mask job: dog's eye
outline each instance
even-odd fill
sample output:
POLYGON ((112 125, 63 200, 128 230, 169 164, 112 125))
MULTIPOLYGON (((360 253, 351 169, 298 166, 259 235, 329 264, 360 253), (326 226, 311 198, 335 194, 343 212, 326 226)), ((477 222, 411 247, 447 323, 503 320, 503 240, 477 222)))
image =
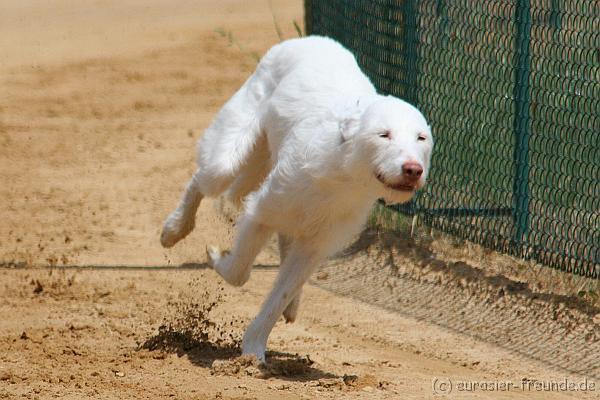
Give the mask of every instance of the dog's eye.
POLYGON ((391 137, 391 132, 388 130, 384 131, 383 131, 378 134, 380 136, 378 137, 390 139, 391 137))
POLYGON ((419 134, 418 137, 418 141, 426 141, 427 139, 427 137, 423 134, 419 134))

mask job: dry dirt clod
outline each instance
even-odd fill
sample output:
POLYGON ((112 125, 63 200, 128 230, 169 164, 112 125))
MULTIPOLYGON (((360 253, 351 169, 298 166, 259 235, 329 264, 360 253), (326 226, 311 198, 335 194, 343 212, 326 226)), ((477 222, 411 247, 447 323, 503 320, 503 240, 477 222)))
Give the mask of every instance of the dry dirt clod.
POLYGON ((329 275, 327 272, 321 271, 316 275, 316 279, 319 280, 324 280, 328 279, 329 275))
POLYGON ((358 380, 358 376, 356 375, 347 375, 345 374, 342 379, 343 379, 344 384, 351 386, 355 384, 358 380))
POLYGON ((42 292, 43 291, 43 287, 39 280, 35 280, 35 286, 33 290, 34 295, 35 294, 38 294, 42 292))

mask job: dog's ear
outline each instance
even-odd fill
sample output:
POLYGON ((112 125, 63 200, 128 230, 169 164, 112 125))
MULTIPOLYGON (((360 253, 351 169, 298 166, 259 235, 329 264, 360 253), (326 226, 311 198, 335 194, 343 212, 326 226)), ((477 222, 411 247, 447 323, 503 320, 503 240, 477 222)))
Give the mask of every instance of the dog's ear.
POLYGON ((361 123, 363 116, 370 104, 377 100, 378 95, 366 96, 358 98, 354 101, 346 106, 343 115, 339 123, 339 128, 341 143, 344 143, 351 140, 361 129, 361 123))
POLYGON ((359 117, 348 117, 339 122, 339 130, 341 139, 341 143, 344 143, 352 139, 352 138, 359 129, 360 121, 359 117))

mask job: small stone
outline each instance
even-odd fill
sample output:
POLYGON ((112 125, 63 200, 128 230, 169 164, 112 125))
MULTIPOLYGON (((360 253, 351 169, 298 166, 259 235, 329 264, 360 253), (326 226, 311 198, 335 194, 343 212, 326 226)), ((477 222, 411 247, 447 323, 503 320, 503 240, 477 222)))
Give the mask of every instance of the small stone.
POLYGON ((249 376, 257 376, 260 374, 260 370, 256 367, 254 366, 250 366, 245 368, 245 373, 249 376))
POLYGON ((39 280, 35 280, 35 286, 33 290, 34 295, 35 294, 38 294, 42 292, 43 291, 43 287, 39 280))
POLYGON ((344 375, 342 379, 343 379, 344 384, 349 385, 355 385, 358 380, 358 376, 356 375, 344 375))
POLYGON ((319 280, 326 280, 329 276, 330 275, 326 272, 322 271, 316 275, 316 279, 319 280))
POLYGON ((125 375, 125 373, 123 372, 117 371, 116 373, 115 371, 115 376, 120 377, 124 377, 125 375))
POLYGON ((362 388, 362 391, 367 392, 373 392, 374 390, 375 389, 371 386, 366 386, 362 388))

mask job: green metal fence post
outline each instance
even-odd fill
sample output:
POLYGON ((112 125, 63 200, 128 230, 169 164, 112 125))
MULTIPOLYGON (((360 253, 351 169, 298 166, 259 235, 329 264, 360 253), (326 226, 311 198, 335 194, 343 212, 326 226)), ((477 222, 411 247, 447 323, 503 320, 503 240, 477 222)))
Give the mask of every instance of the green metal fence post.
POLYGON ((418 44, 419 46, 416 0, 403 0, 403 19, 402 42, 405 61, 405 67, 403 72, 403 76, 405 85, 403 96, 406 101, 416 106, 418 102, 418 83, 419 53, 418 44))
POLYGON ((530 0, 518 0, 515 12, 515 21, 517 29, 515 44, 515 55, 516 59, 514 73, 514 104, 515 108, 514 121, 514 158, 515 166, 513 186, 513 203, 514 211, 513 215, 515 227, 515 245, 520 247, 522 251, 527 241, 527 237, 529 221, 529 192, 528 188, 529 174, 529 115, 530 95, 529 90, 530 56, 529 49, 530 43, 531 19, 530 0))
MULTIPOLYGON (((419 46, 416 0, 403 0, 402 12, 403 11, 402 47, 405 59, 403 77, 405 86, 402 95, 406 101, 415 106, 418 104, 418 93, 419 53, 418 44, 419 46)), ((409 209, 411 214, 414 214, 417 209, 417 198, 415 197, 405 206, 409 209)))
POLYGON ((312 0, 305 0, 304 3, 304 7, 305 19, 304 17, 305 25, 305 33, 307 36, 313 34, 313 17, 312 13, 313 11, 313 7, 312 0))

